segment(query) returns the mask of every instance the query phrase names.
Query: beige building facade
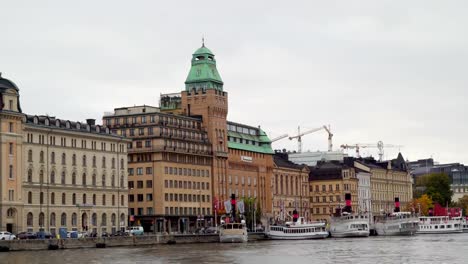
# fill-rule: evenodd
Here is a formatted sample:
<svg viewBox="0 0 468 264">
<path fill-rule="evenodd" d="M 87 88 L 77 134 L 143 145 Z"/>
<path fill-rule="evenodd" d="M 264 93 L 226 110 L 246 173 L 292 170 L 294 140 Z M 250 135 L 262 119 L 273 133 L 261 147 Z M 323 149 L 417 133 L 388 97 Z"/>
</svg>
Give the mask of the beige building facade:
<svg viewBox="0 0 468 264">
<path fill-rule="evenodd" d="M 33 232 L 42 231 L 58 234 L 60 229 L 94 232 L 98 233 L 115 231 L 127 225 L 127 140 L 112 134 L 109 129 L 95 124 L 92 119 L 82 123 L 45 116 L 35 116 L 22 114 L 18 102 L 17 107 L 10 109 L 2 108 L 1 113 L 9 118 L 2 118 L 2 148 L 0 153 L 4 158 L 0 160 L 10 164 L 2 164 L 1 184 L 3 189 L 1 209 L 7 212 L 1 216 L 1 228 L 14 232 L 29 231 Z M 18 97 L 20 92 L 10 80 L 0 79 L 0 85 L 10 86 L 10 92 L 15 91 Z M 2 100 L 11 100 L 9 94 L 2 92 Z M 9 122 L 4 125 L 3 120 L 16 120 L 11 129 Z M 4 138 L 3 127 L 7 127 L 6 135 Z"/>
</svg>

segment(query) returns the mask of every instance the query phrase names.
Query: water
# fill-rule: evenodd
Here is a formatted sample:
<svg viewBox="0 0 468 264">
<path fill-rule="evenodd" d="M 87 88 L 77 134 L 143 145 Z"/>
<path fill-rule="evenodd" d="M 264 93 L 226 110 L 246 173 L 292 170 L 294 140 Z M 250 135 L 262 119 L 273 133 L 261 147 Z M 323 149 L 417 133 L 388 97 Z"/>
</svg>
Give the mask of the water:
<svg viewBox="0 0 468 264">
<path fill-rule="evenodd" d="M 289 264 L 314 263 L 354 263 L 358 264 L 377 263 L 468 263 L 468 233 L 463 234 L 443 235 L 419 235 L 411 237 L 380 237 L 291 241 L 267 241 L 251 242 L 243 244 L 227 244 L 211 243 L 207 244 L 163 245 L 136 248 L 132 247 L 121 248 L 89 249 L 16 252 L 0 253 L 0 263 L 28 263 L 52 264 L 63 263 L 69 264 L 78 263 L 92 264 L 109 263 L 115 264 L 122 263 L 136 263 L 140 264 L 153 263 L 157 264 L 176 263 L 186 264 L 199 263 L 249 263 L 268 264 L 285 263 Z"/>
</svg>

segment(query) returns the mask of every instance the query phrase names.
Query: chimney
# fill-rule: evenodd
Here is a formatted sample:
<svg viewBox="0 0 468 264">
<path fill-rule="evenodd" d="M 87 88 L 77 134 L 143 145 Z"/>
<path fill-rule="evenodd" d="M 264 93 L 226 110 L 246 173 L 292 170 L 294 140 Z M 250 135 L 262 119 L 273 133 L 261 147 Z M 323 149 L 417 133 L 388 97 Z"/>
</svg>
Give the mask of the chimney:
<svg viewBox="0 0 468 264">
<path fill-rule="evenodd" d="M 350 213 L 352 213 L 352 208 L 351 193 L 345 193 L 345 206 L 344 211 Z"/>
<path fill-rule="evenodd" d="M 399 197 L 395 197 L 395 207 L 394 212 L 400 212 L 400 204 Z"/>
<path fill-rule="evenodd" d="M 94 125 L 95 125 L 95 119 L 86 119 L 86 123 L 91 126 Z"/>
</svg>

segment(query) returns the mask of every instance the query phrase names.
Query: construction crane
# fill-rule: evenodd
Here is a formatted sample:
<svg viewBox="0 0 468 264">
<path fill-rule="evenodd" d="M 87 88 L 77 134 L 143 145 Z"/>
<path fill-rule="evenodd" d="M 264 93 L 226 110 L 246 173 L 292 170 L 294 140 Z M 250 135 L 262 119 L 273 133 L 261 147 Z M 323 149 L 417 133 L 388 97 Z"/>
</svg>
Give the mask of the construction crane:
<svg viewBox="0 0 468 264">
<path fill-rule="evenodd" d="M 308 134 L 310 134 L 321 130 L 325 130 L 328 134 L 328 151 L 332 151 L 332 146 L 333 148 L 332 141 L 333 135 L 331 132 L 330 126 L 328 126 L 328 127 L 324 125 L 324 126 L 306 131 L 301 133 L 300 128 L 300 126 L 298 126 L 298 134 L 294 136 L 289 137 L 290 140 L 297 139 L 298 141 L 298 153 L 301 153 L 302 151 L 302 137 Z"/>
<path fill-rule="evenodd" d="M 271 142 L 274 142 L 288 137 L 288 134 L 285 134 L 281 135 L 277 137 L 272 139 Z"/>
<path fill-rule="evenodd" d="M 379 151 L 378 156 L 379 154 L 379 160 L 380 162 L 383 161 L 384 149 L 384 147 L 397 148 L 403 147 L 400 145 L 385 144 L 381 141 L 378 141 L 377 144 L 366 144 L 360 143 L 348 145 L 348 144 L 341 145 L 341 148 L 346 149 L 355 149 L 357 158 L 358 157 L 360 157 L 360 152 L 358 151 L 362 148 L 377 148 Z"/>
</svg>

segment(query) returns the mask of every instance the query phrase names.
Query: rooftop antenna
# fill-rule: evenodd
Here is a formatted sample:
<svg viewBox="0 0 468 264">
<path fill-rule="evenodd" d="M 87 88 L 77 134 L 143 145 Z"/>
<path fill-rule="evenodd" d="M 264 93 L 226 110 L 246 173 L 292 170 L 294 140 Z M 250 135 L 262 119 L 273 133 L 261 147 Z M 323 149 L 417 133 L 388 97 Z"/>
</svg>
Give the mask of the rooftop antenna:
<svg viewBox="0 0 468 264">
<path fill-rule="evenodd" d="M 202 47 L 205 47 L 205 39 L 203 35 L 202 38 Z"/>
</svg>

